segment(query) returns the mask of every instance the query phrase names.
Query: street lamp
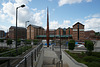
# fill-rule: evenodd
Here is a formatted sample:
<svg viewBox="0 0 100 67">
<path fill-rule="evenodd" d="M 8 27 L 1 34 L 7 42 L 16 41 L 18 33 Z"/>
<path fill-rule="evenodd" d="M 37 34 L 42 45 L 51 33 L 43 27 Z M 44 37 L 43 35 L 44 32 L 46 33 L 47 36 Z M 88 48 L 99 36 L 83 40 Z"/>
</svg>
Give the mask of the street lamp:
<svg viewBox="0 0 100 67">
<path fill-rule="evenodd" d="M 18 8 L 22 7 L 22 8 L 26 6 L 24 4 L 16 8 L 16 54 L 17 52 L 17 18 Z"/>
<path fill-rule="evenodd" d="M 60 38 L 60 63 L 62 58 L 61 51 L 61 28 L 59 28 L 59 32 Z"/>
</svg>

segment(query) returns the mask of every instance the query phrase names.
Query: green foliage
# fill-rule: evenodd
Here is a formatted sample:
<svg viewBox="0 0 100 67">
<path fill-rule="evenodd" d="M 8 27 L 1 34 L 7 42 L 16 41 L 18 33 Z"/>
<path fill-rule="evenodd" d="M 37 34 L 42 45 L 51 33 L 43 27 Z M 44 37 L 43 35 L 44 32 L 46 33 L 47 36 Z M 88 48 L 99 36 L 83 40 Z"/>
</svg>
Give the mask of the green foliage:
<svg viewBox="0 0 100 67">
<path fill-rule="evenodd" d="M 89 62 L 88 67 L 100 67 L 100 63 L 98 62 L 94 62 L 94 61 L 90 63 Z"/>
<path fill-rule="evenodd" d="M 0 39 L 0 42 L 4 42 L 4 39 Z"/>
<path fill-rule="evenodd" d="M 21 41 L 19 38 L 17 41 L 17 45 L 20 45 Z"/>
<path fill-rule="evenodd" d="M 69 50 L 73 50 L 75 46 L 75 41 L 74 40 L 70 40 L 68 44 L 68 48 Z"/>
<path fill-rule="evenodd" d="M 31 44 L 31 40 L 26 40 L 26 44 Z"/>
<path fill-rule="evenodd" d="M 7 45 L 8 45 L 12 44 L 12 40 L 10 39 L 7 40 Z"/>
<path fill-rule="evenodd" d="M 96 36 L 100 36 L 100 32 L 96 32 L 95 34 Z"/>
<path fill-rule="evenodd" d="M 0 48 L 0 53 L 10 50 L 7 48 Z"/>
<path fill-rule="evenodd" d="M 87 54 L 83 52 L 81 53 L 72 53 L 68 51 L 65 51 L 77 61 L 81 63 L 83 63 L 87 65 L 89 67 L 100 67 L 100 52 L 93 52 L 91 56 L 87 56 Z"/>
<path fill-rule="evenodd" d="M 9 55 L 9 57 L 13 56 L 11 57 L 17 56 L 16 51 L 16 49 L 12 49 L 14 50 L 9 50 L 9 51 L 1 55 L 0 56 L 1 57 L 8 57 Z M 19 47 L 18 50 L 18 55 L 22 54 L 22 53 L 31 48 L 32 48 L 32 46 L 22 46 L 24 47 Z M 27 47 L 27 49 L 25 48 Z"/>
<path fill-rule="evenodd" d="M 33 41 L 34 45 L 37 45 L 39 41 L 38 39 L 34 39 Z"/>
<path fill-rule="evenodd" d="M 85 42 L 85 46 L 90 53 L 93 49 L 94 51 L 94 45 L 92 41 L 88 40 L 86 41 Z"/>
</svg>

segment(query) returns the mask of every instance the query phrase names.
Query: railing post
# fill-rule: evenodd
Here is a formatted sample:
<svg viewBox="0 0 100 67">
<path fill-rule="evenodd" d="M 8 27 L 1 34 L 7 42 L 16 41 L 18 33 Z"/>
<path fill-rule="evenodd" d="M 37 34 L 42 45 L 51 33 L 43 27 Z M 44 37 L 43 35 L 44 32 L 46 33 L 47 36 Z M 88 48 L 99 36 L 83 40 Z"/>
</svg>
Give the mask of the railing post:
<svg viewBox="0 0 100 67">
<path fill-rule="evenodd" d="M 25 67 L 27 67 L 27 58 L 25 56 Z"/>
<path fill-rule="evenodd" d="M 36 60 L 36 48 L 35 50 L 35 62 Z"/>
<path fill-rule="evenodd" d="M 8 61 L 7 67 L 11 67 L 10 64 L 10 58 Z"/>
<path fill-rule="evenodd" d="M 38 56 L 38 47 L 37 49 L 37 58 Z"/>
<path fill-rule="evenodd" d="M 31 67 L 33 67 L 33 52 L 31 52 Z"/>
</svg>

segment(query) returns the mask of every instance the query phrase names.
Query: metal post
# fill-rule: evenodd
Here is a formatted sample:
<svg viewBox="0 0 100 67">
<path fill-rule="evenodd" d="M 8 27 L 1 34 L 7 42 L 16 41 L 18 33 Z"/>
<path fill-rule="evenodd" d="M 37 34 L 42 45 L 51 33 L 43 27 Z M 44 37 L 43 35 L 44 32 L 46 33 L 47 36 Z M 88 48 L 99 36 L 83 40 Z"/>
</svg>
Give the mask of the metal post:
<svg viewBox="0 0 100 67">
<path fill-rule="evenodd" d="M 17 53 L 17 14 L 18 6 L 16 9 L 16 55 Z"/>
<path fill-rule="evenodd" d="M 25 67 L 27 67 L 27 58 L 25 56 Z"/>
<path fill-rule="evenodd" d="M 35 50 L 35 62 L 36 60 L 36 48 Z"/>
<path fill-rule="evenodd" d="M 10 60 L 8 60 L 8 62 L 7 67 L 11 67 L 10 62 Z"/>
<path fill-rule="evenodd" d="M 25 37 L 26 35 L 25 40 L 25 51 L 27 48 L 27 44 L 26 46 L 27 42 L 26 44 L 27 36 L 27 22 L 28 22 L 30 21 L 26 21 L 25 23 L 26 33 Z"/>
<path fill-rule="evenodd" d="M 31 54 L 31 67 L 33 67 L 33 51 Z"/>
<path fill-rule="evenodd" d="M 60 62 L 62 58 L 61 51 L 61 29 L 59 27 L 59 31 L 60 39 Z"/>
</svg>

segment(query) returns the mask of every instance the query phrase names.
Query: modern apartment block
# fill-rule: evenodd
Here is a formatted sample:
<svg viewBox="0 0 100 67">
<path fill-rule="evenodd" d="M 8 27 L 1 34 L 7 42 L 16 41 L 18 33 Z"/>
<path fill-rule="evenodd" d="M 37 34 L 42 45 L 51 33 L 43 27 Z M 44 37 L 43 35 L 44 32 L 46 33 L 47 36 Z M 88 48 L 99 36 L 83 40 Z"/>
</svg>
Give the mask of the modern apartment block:
<svg viewBox="0 0 100 67">
<path fill-rule="evenodd" d="M 26 28 L 21 27 L 17 27 L 17 38 L 20 39 L 25 39 L 26 37 Z M 9 38 L 11 39 L 15 39 L 16 37 L 16 27 L 15 26 L 11 26 L 9 29 Z"/>
<path fill-rule="evenodd" d="M 2 30 L 0 30 L 0 37 L 1 39 L 5 37 L 5 32 Z"/>
</svg>

